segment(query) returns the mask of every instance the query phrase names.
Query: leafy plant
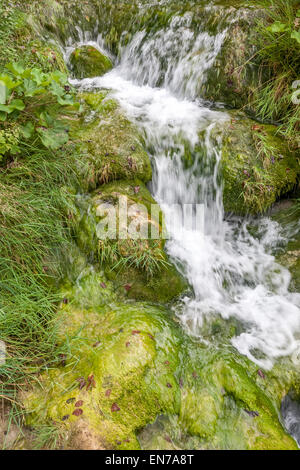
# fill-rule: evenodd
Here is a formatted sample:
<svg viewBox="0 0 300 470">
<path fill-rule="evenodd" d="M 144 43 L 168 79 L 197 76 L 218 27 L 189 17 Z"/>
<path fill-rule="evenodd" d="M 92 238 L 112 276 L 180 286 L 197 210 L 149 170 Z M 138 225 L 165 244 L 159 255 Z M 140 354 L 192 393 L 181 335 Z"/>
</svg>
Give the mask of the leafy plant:
<svg viewBox="0 0 300 470">
<path fill-rule="evenodd" d="M 5 129 L 10 126 L 15 122 L 18 123 L 21 136 L 25 139 L 38 138 L 44 146 L 53 150 L 60 148 L 69 140 L 67 126 L 57 117 L 62 107 L 69 106 L 78 109 L 80 104 L 75 103 L 67 77 L 64 73 L 57 71 L 50 73 L 44 73 L 40 68 L 24 68 L 20 63 L 11 63 L 6 66 L 7 73 L 0 75 L 0 120 Z M 0 139 L 0 156 L 9 151 L 13 154 L 17 152 L 19 145 L 15 142 L 12 146 L 9 138 L 4 141 L 5 134 L 2 130 L 2 139 Z"/>
</svg>

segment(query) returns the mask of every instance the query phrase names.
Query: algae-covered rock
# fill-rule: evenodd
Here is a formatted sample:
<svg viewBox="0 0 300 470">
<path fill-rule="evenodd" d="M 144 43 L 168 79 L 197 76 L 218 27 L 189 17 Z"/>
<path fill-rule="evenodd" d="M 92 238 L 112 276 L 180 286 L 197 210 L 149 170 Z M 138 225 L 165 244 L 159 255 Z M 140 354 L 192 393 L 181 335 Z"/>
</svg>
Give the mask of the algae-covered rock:
<svg viewBox="0 0 300 470">
<path fill-rule="evenodd" d="M 272 217 L 275 220 L 282 226 L 282 236 L 284 241 L 281 247 L 278 248 L 276 253 L 278 262 L 282 265 L 289 269 L 292 278 L 290 288 L 294 292 L 300 292 L 300 205 L 299 201 L 289 201 L 288 207 L 276 210 Z"/>
<path fill-rule="evenodd" d="M 299 159 L 296 154 L 291 153 L 286 142 L 277 135 L 277 127 L 270 125 L 259 124 L 239 113 L 231 113 L 231 119 L 215 129 L 216 134 L 222 133 L 222 155 L 221 162 L 224 191 L 223 195 L 225 211 L 243 215 L 247 213 L 254 214 L 264 213 L 277 199 L 290 191 L 295 187 L 300 171 Z"/>
<path fill-rule="evenodd" d="M 145 182 L 151 181 L 152 173 L 149 157 L 143 146 L 143 140 L 135 126 L 126 117 L 117 102 L 109 97 L 106 91 L 95 93 L 84 93 L 80 95 L 83 104 L 84 112 L 80 119 L 68 123 L 71 128 L 71 136 L 77 143 L 79 151 L 88 168 L 81 185 L 88 190 L 94 189 L 100 185 L 116 180 L 125 179 L 139 179 Z"/>
<path fill-rule="evenodd" d="M 206 78 L 202 85 L 200 92 L 201 96 L 214 102 L 222 102 L 233 108 L 239 108 L 243 106 L 247 106 L 249 110 L 256 111 L 254 102 L 257 97 L 257 91 L 263 83 L 267 81 L 270 77 L 270 70 L 265 67 L 261 67 L 261 61 L 257 53 L 256 39 L 258 24 L 258 20 L 264 17 L 264 11 L 261 6 L 251 6 L 239 5 L 238 2 L 232 2 L 238 4 L 231 7 L 231 12 L 224 41 L 216 58 L 212 67 L 207 71 Z M 223 15 L 229 15 L 228 6 L 222 5 Z"/>
<path fill-rule="evenodd" d="M 87 253 L 95 262 L 99 262 L 104 268 L 107 276 L 113 281 L 120 296 L 141 300 L 150 300 L 165 303 L 180 295 L 187 287 L 186 283 L 170 262 L 164 251 L 165 238 L 166 234 L 161 222 L 162 216 L 160 209 L 142 182 L 137 179 L 135 182 L 123 181 L 103 185 L 92 195 L 78 198 L 79 218 L 79 223 L 77 231 L 77 241 L 81 249 Z"/>
<path fill-rule="evenodd" d="M 71 70 L 74 76 L 79 79 L 96 77 L 103 75 L 112 69 L 113 65 L 109 57 L 108 57 L 102 53 L 94 47 L 87 45 L 76 48 L 71 54 L 70 57 L 70 64 Z"/>
<path fill-rule="evenodd" d="M 47 424 L 56 427 L 60 434 L 60 444 L 62 448 L 124 449 L 157 448 L 149 438 L 149 427 L 156 426 L 162 415 L 169 426 L 167 435 L 161 427 L 159 449 L 170 449 L 174 441 L 176 448 L 246 449 L 296 449 L 297 445 L 285 432 L 278 418 L 279 401 L 262 389 L 257 381 L 258 376 L 256 367 L 247 360 L 239 358 L 231 351 L 227 352 L 199 345 L 186 336 L 167 310 L 147 303 L 117 303 L 113 286 L 102 274 L 91 271 L 84 276 L 72 287 L 68 287 L 61 292 L 65 297 L 56 318 L 59 323 L 59 341 L 62 352 L 60 362 L 40 374 L 33 389 L 23 394 L 23 401 L 27 414 L 27 424 L 34 428 Z"/>
</svg>

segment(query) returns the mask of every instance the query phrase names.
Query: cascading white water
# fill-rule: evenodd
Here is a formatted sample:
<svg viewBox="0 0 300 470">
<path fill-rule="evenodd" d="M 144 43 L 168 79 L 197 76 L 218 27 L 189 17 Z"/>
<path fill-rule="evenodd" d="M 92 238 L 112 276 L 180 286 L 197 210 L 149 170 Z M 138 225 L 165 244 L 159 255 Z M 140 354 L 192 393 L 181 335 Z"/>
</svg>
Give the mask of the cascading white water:
<svg viewBox="0 0 300 470">
<path fill-rule="evenodd" d="M 152 188 L 154 197 L 163 209 L 170 236 L 166 250 L 192 286 L 194 294 L 182 300 L 182 307 L 176 312 L 191 334 L 201 337 L 201 329 L 204 319 L 219 315 L 225 319 L 235 318 L 242 324 L 243 333 L 232 339 L 232 344 L 243 354 L 264 368 L 271 368 L 276 358 L 291 354 L 299 345 L 297 336 L 300 332 L 300 295 L 289 293 L 290 273 L 278 264 L 268 250 L 280 239 L 280 225 L 264 217 L 260 222 L 260 231 L 262 235 L 259 240 L 252 237 L 247 229 L 247 222 L 238 219 L 225 221 L 222 203 L 222 186 L 219 182 L 218 171 L 221 147 L 211 140 L 211 132 L 216 124 L 221 125 L 228 117 L 224 111 L 213 111 L 197 98 L 199 86 L 205 79 L 205 71 L 212 66 L 226 35 L 226 25 L 214 37 L 203 31 L 196 34 L 190 28 L 191 16 L 187 14 L 172 19 L 168 29 L 149 35 L 144 31 L 137 33 L 129 45 L 123 49 L 121 62 L 114 70 L 102 77 L 72 82 L 85 88 L 109 88 L 129 115 L 137 124 L 144 134 L 154 169 Z M 180 205 L 197 203 L 205 206 L 205 232 L 191 227 L 181 229 L 173 222 L 180 219 Z M 185 160 L 187 148 L 194 158 L 187 166 Z"/>
</svg>

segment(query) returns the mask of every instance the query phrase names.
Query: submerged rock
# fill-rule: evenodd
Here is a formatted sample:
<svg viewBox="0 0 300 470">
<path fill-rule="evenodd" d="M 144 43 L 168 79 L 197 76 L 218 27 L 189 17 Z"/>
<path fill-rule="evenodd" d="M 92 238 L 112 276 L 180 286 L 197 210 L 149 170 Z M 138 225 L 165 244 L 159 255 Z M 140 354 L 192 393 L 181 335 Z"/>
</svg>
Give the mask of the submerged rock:
<svg viewBox="0 0 300 470">
<path fill-rule="evenodd" d="M 27 424 L 35 427 L 47 422 L 59 428 L 64 448 L 87 448 L 86 440 L 77 438 L 85 435 L 92 436 L 92 449 L 122 449 L 157 448 L 150 442 L 139 431 L 162 415 L 171 423 L 158 448 L 169 449 L 173 440 L 178 448 L 211 449 L 296 449 L 297 445 L 285 432 L 278 418 L 280 399 L 270 395 L 257 384 L 257 375 L 254 365 L 230 352 L 204 347 L 191 341 L 171 318 L 168 310 L 144 303 L 117 303 L 111 284 L 99 273 L 97 283 L 101 278 L 106 288 L 99 287 L 99 296 L 94 302 L 86 285 L 87 280 L 67 292 L 71 302 L 62 304 L 57 318 L 60 322 L 60 338 L 61 350 L 67 345 L 64 364 L 59 363 L 41 374 L 33 389 L 22 396 L 27 413 Z M 104 297 L 98 302 L 104 292 L 106 304 L 101 306 Z"/>
<path fill-rule="evenodd" d="M 160 209 L 142 182 L 137 179 L 134 183 L 123 181 L 103 185 L 91 196 L 78 199 L 78 205 L 80 214 L 77 232 L 77 238 L 80 248 L 104 267 L 107 276 L 113 281 L 121 296 L 138 300 L 149 300 L 164 303 L 169 301 L 178 296 L 187 288 L 186 283 L 170 262 L 164 251 L 165 233 L 160 221 L 161 214 Z"/>
<path fill-rule="evenodd" d="M 231 120 L 221 124 L 222 128 L 217 126 L 213 132 L 216 136 L 222 134 L 222 147 L 221 170 L 224 183 L 224 190 L 223 195 L 225 211 L 241 215 L 248 214 L 258 214 L 263 213 L 280 197 L 291 191 L 295 187 L 300 171 L 300 165 L 296 154 L 291 153 L 286 142 L 277 135 L 277 127 L 270 125 L 260 124 L 237 112 L 231 112 Z"/>
<path fill-rule="evenodd" d="M 76 49 L 71 53 L 70 60 L 70 64 L 71 70 L 74 76 L 79 79 L 96 77 L 103 75 L 113 68 L 113 65 L 109 57 L 108 57 L 92 46 L 86 45 L 87 46 L 82 46 Z"/>
</svg>

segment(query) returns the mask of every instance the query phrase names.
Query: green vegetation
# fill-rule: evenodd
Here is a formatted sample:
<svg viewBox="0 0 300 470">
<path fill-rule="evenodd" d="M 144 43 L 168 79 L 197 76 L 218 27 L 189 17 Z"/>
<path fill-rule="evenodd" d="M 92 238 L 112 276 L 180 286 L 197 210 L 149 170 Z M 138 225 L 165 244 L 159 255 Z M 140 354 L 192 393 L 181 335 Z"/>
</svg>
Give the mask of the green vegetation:
<svg viewBox="0 0 300 470">
<path fill-rule="evenodd" d="M 273 0 L 262 3 L 267 13 L 267 19 L 258 23 L 257 36 L 259 52 L 262 67 L 269 67 L 271 70 L 272 78 L 263 85 L 259 90 L 259 98 L 256 104 L 259 113 L 259 117 L 264 120 L 271 120 L 279 124 L 279 132 L 285 136 L 289 141 L 290 146 L 297 148 L 300 146 L 299 134 L 300 126 L 300 106 L 292 101 L 299 89 L 299 85 L 293 88 L 293 83 L 300 79 L 300 2 L 297 0 Z"/>
<path fill-rule="evenodd" d="M 39 68 L 24 68 L 18 63 L 10 63 L 5 66 L 8 73 L 0 75 L 0 119 L 3 123 L 1 134 L 0 158 L 7 154 L 14 155 L 20 151 L 18 140 L 24 140 L 39 141 L 46 147 L 53 150 L 60 148 L 69 141 L 68 129 L 57 117 L 57 113 L 61 111 L 61 106 L 75 106 L 73 96 L 70 92 L 67 76 L 58 70 L 47 75 Z M 75 108 L 79 109 L 79 102 Z"/>
<path fill-rule="evenodd" d="M 58 354 L 55 331 L 56 327 L 53 320 L 60 297 L 55 283 L 63 276 L 62 267 L 63 257 L 71 243 L 72 205 L 73 196 L 69 189 L 78 184 L 78 164 L 74 146 L 68 142 L 66 126 L 62 127 L 57 117 L 67 105 L 73 104 L 73 99 L 65 88 L 66 78 L 58 64 L 59 60 L 49 61 L 43 44 L 37 41 L 26 22 L 26 17 L 13 2 L 1 2 L 0 55 L 1 120 L 0 125 L 0 287 L 0 338 L 6 343 L 7 353 L 5 364 L 1 366 L 0 381 L 0 396 L 11 404 L 12 420 L 22 421 L 22 413 L 17 409 L 19 388 L 34 378 L 36 373 L 44 362 L 54 359 Z M 19 60 L 22 56 L 22 63 L 11 62 L 5 69 L 8 60 Z M 32 51 L 33 44 L 40 48 Z"/>
</svg>

